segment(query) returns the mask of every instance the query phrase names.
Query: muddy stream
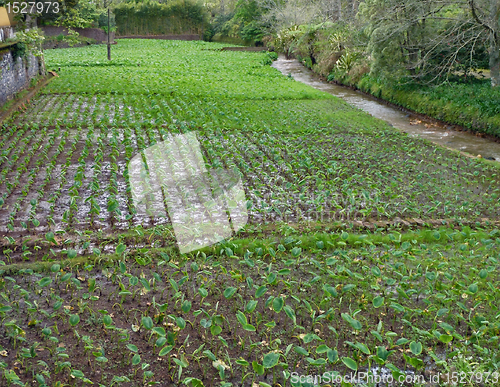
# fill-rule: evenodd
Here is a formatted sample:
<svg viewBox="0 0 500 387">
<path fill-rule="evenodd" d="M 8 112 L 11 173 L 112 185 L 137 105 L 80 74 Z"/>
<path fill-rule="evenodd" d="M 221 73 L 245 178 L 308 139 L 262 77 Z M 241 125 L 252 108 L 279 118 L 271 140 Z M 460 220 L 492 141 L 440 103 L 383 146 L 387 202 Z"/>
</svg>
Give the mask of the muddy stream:
<svg viewBox="0 0 500 387">
<path fill-rule="evenodd" d="M 271 65 L 286 75 L 290 75 L 296 80 L 341 98 L 353 106 L 389 123 L 394 127 L 415 136 L 427 139 L 437 144 L 465 152 L 475 156 L 480 155 L 485 158 L 500 161 L 500 144 L 489 139 L 478 137 L 468 132 L 455 130 L 453 125 L 439 124 L 430 119 L 426 120 L 421 117 L 388 105 L 376 98 L 340 85 L 332 84 L 320 79 L 318 75 L 308 69 L 295 59 L 288 60 L 281 56 Z"/>
</svg>

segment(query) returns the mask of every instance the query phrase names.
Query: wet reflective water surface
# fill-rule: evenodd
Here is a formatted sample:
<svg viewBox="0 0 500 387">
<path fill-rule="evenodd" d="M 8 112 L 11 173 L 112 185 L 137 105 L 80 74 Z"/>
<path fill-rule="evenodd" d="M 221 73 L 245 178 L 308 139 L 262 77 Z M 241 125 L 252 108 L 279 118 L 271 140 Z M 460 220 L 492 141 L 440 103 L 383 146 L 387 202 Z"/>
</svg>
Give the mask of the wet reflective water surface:
<svg viewBox="0 0 500 387">
<path fill-rule="evenodd" d="M 387 105 L 373 97 L 351 89 L 321 80 L 319 76 L 305 67 L 298 61 L 294 59 L 289 60 L 282 56 L 271 65 L 286 75 L 290 74 L 296 80 L 341 98 L 350 104 L 370 114 L 375 117 L 386 121 L 396 128 L 415 136 L 419 136 L 441 145 L 469 153 L 475 156 L 480 155 L 486 158 L 493 158 L 500 162 L 500 144 L 485 138 L 478 137 L 470 133 L 453 130 L 451 126 L 440 125 L 431 121 L 427 121 L 391 106 Z"/>
</svg>

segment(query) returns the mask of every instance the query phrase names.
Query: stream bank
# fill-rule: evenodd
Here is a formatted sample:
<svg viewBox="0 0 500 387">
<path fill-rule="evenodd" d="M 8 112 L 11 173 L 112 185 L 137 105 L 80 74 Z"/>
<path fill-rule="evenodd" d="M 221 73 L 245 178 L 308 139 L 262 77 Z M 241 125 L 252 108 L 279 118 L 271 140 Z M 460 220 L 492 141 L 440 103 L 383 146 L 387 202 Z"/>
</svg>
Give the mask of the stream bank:
<svg viewBox="0 0 500 387">
<path fill-rule="evenodd" d="M 372 96 L 349 87 L 327 82 L 295 59 L 287 59 L 281 54 L 272 66 L 286 75 L 290 75 L 296 80 L 341 98 L 350 104 L 374 116 L 411 135 L 427 139 L 439 145 L 465 152 L 475 156 L 481 155 L 485 159 L 500 161 L 500 143 L 485 137 L 479 137 L 468 131 L 458 131 L 454 125 L 441 123 L 431 119 L 426 119 L 423 115 L 413 113 L 391 105 Z"/>
</svg>

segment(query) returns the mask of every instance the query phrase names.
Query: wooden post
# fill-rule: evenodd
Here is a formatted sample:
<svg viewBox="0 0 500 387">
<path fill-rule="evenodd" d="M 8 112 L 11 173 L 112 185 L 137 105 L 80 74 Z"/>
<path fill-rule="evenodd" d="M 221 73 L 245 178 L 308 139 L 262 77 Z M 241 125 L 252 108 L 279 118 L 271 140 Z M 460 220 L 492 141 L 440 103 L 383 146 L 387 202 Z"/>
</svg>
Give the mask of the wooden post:
<svg viewBox="0 0 500 387">
<path fill-rule="evenodd" d="M 107 30 L 107 48 L 108 60 L 111 60 L 111 54 L 110 35 L 110 10 L 108 5 L 108 11 Z"/>
</svg>

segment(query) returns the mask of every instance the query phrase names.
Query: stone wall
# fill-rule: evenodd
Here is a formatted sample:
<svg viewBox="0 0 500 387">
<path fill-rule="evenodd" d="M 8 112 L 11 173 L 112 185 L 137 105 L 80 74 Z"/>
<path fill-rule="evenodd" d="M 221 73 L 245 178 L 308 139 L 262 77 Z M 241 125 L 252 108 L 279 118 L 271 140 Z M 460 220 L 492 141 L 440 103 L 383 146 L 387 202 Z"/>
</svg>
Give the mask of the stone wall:
<svg viewBox="0 0 500 387">
<path fill-rule="evenodd" d="M 93 39 L 99 42 L 107 42 L 107 35 L 102 29 L 96 28 L 73 28 L 74 31 L 78 32 L 80 36 Z M 69 33 L 65 27 L 51 26 L 40 26 L 39 28 L 43 30 L 46 36 L 51 36 L 66 35 Z M 110 38 L 111 42 L 113 42 L 115 33 L 111 31 Z"/>
<path fill-rule="evenodd" d="M 13 55 L 10 49 L 0 50 L 0 106 L 4 104 L 8 99 L 12 98 L 14 94 L 29 86 L 29 83 L 31 79 L 39 74 L 39 67 L 38 58 L 37 58 L 30 54 L 28 59 L 18 58 L 14 59 Z"/>
</svg>

